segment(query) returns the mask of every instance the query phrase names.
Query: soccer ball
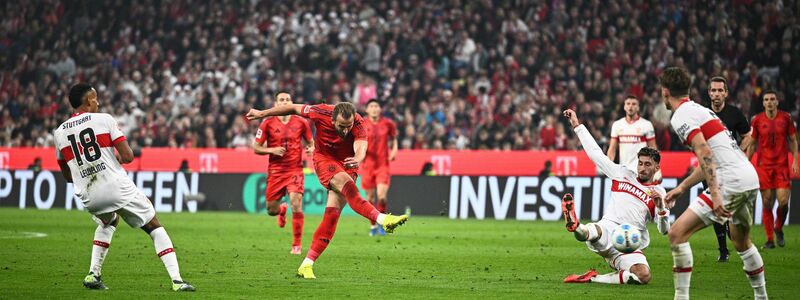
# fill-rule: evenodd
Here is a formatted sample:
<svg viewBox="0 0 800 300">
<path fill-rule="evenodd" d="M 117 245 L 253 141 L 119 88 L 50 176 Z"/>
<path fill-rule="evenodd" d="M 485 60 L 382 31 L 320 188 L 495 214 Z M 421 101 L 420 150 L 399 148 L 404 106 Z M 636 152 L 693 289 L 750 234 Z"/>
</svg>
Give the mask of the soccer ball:
<svg viewBox="0 0 800 300">
<path fill-rule="evenodd" d="M 639 248 L 641 244 L 641 233 L 638 229 L 634 227 L 629 224 L 621 224 L 614 229 L 611 236 L 614 248 L 621 252 L 625 253 L 629 253 L 633 252 Z"/>
</svg>

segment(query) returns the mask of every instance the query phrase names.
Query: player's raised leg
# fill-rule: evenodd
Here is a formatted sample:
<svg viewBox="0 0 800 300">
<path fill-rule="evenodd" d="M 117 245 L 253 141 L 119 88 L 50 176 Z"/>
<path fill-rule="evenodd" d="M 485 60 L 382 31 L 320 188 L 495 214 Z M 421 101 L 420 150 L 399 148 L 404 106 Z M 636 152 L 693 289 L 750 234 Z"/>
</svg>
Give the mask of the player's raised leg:
<svg viewBox="0 0 800 300">
<path fill-rule="evenodd" d="M 731 224 L 730 228 L 732 241 L 735 248 L 742 259 L 743 263 L 743 269 L 754 291 L 755 299 L 767 299 L 766 282 L 764 274 L 764 262 L 758 250 L 751 241 L 750 236 L 750 225 L 741 223 L 739 224 Z"/>
<path fill-rule="evenodd" d="M 777 201 L 778 203 L 776 220 L 775 221 L 774 231 L 776 238 L 778 246 L 783 247 L 785 246 L 785 241 L 784 237 L 783 226 L 786 221 L 788 215 L 789 209 L 790 193 L 790 189 L 776 189 Z"/>
<path fill-rule="evenodd" d="M 629 269 L 622 269 L 616 272 L 593 276 L 589 280 L 594 283 L 617 284 L 647 284 L 651 278 L 650 270 L 647 264 L 634 264 Z M 643 257 L 645 256 L 640 253 L 633 253 L 630 255 L 639 255 Z"/>
<path fill-rule="evenodd" d="M 773 208 L 775 203 L 775 189 L 762 189 L 760 191 L 762 198 L 762 221 L 767 239 L 767 240 L 763 246 L 764 249 L 768 249 L 775 248 L 774 237 L 774 228 L 775 220 L 773 212 Z"/>
<path fill-rule="evenodd" d="M 291 192 L 289 194 L 292 211 L 292 225 L 293 235 L 292 248 L 290 252 L 291 254 L 300 255 L 302 251 L 301 244 L 302 246 L 302 238 L 304 223 L 304 214 L 302 210 L 303 205 L 302 200 L 303 194 L 296 192 Z"/>
<path fill-rule="evenodd" d="M 327 203 L 322 221 L 316 230 L 312 238 L 312 243 L 306 257 L 303 261 L 298 269 L 297 276 L 308 279 L 314 279 L 316 278 L 313 272 L 313 264 L 326 248 L 331 241 L 336 230 L 337 225 L 341 210 L 347 202 L 335 192 L 329 191 Z"/>
<path fill-rule="evenodd" d="M 180 274 L 176 253 L 175 253 L 172 242 L 166 231 L 161 225 L 157 217 L 153 217 L 148 223 L 140 228 L 149 234 L 153 241 L 155 250 L 157 254 L 162 261 L 172 281 L 172 289 L 175 291 L 193 291 L 195 290 L 194 286 L 183 280 Z"/>
<path fill-rule="evenodd" d="M 95 232 L 92 249 L 90 268 L 88 275 L 84 279 L 83 284 L 86 288 L 93 289 L 107 289 L 101 278 L 102 270 L 102 265 L 107 254 L 114 233 L 119 222 L 119 216 L 114 212 L 95 216 L 95 220 L 99 222 Z"/>
<path fill-rule="evenodd" d="M 692 250 L 688 241 L 693 234 L 706 226 L 704 222 L 695 211 L 689 208 L 676 221 L 671 227 L 668 235 L 672 251 L 673 261 L 673 273 L 675 292 L 674 299 L 689 299 L 689 294 L 693 262 L 693 257 Z"/>
<path fill-rule="evenodd" d="M 332 189 L 341 195 L 355 212 L 370 220 L 382 225 L 385 230 L 390 233 L 394 232 L 395 228 L 405 223 L 408 218 L 406 215 L 394 216 L 381 213 L 371 204 L 363 199 L 360 195 L 358 190 L 352 178 L 346 172 L 338 172 L 330 181 L 330 185 Z"/>
</svg>

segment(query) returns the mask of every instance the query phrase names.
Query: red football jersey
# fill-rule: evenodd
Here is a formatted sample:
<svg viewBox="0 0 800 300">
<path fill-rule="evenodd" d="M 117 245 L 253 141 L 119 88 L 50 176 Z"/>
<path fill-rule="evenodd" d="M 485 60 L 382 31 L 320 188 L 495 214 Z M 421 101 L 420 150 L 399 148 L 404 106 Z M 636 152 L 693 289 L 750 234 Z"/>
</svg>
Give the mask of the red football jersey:
<svg viewBox="0 0 800 300">
<path fill-rule="evenodd" d="M 390 119 L 381 117 L 375 124 L 368 117 L 364 122 L 364 127 L 367 133 L 368 139 L 368 146 L 367 155 L 363 165 L 367 166 L 379 167 L 381 166 L 389 166 L 389 155 L 390 149 L 388 144 L 390 140 L 394 140 L 397 135 L 397 129 L 395 123 Z"/>
<path fill-rule="evenodd" d="M 771 119 L 767 118 L 765 111 L 755 116 L 752 121 L 752 136 L 757 142 L 757 166 L 762 167 L 788 167 L 788 155 L 789 151 L 787 138 L 796 133 L 796 128 L 793 121 L 788 113 L 779 110 L 775 118 Z"/>
<path fill-rule="evenodd" d="M 367 135 L 364 129 L 364 121 L 362 117 L 356 113 L 354 123 L 351 131 L 344 139 L 340 138 L 333 123 L 332 117 L 334 106 L 326 104 L 320 104 L 316 105 L 305 105 L 300 115 L 313 121 L 316 130 L 315 145 L 315 151 L 314 155 L 321 155 L 327 158 L 340 161 L 354 156 L 354 150 L 353 145 L 355 140 L 367 140 Z"/>
<path fill-rule="evenodd" d="M 282 172 L 302 170 L 302 152 L 304 149 L 301 142 L 301 137 L 310 142 L 312 137 L 309 122 L 303 118 L 291 116 L 286 124 L 282 123 L 279 117 L 270 117 L 263 120 L 256 133 L 256 143 L 262 143 L 266 142 L 266 147 L 283 147 L 287 150 L 283 156 L 274 155 L 270 155 L 269 160 L 269 171 Z"/>
</svg>

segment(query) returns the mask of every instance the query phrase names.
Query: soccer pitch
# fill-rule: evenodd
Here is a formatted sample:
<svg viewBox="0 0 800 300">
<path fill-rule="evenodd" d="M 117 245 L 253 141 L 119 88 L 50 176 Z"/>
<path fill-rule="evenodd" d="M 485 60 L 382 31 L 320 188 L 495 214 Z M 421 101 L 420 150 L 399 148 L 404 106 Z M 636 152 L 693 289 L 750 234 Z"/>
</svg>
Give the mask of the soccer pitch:
<svg viewBox="0 0 800 300">
<path fill-rule="evenodd" d="M 394 234 L 378 238 L 368 237 L 368 221 L 359 217 L 342 217 L 331 244 L 315 265 L 316 280 L 297 279 L 295 272 L 306 252 L 320 216 L 306 216 L 302 256 L 290 256 L 291 227 L 277 228 L 274 217 L 236 213 L 158 214 L 174 243 L 183 277 L 197 287 L 197 293 L 184 295 L 169 291 L 169 277 L 153 249 L 151 239 L 139 229 L 133 229 L 120 222 L 104 265 L 103 278 L 109 291 L 86 290 L 80 282 L 87 273 L 95 224 L 87 212 L 58 210 L 44 211 L 0 208 L 0 299 L 53 298 L 115 298 L 138 299 L 197 297 L 204 298 L 371 298 L 430 298 L 621 299 L 671 299 L 673 294 L 670 251 L 667 240 L 651 226 L 651 245 L 646 251 L 653 273 L 652 282 L 646 286 L 586 284 L 563 284 L 562 279 L 570 273 L 582 273 L 593 267 L 603 274 L 610 271 L 604 261 L 565 231 L 563 223 L 480 220 L 452 220 L 444 218 L 414 216 Z M 743 272 L 740 257 L 733 253 L 730 263 L 716 263 L 717 251 L 713 230 L 709 228 L 693 238 L 694 265 L 692 296 L 696 299 L 752 299 L 752 291 Z M 772 299 L 796 299 L 800 242 L 800 228 L 789 225 L 786 229 L 787 247 L 761 252 L 766 265 L 767 288 Z M 764 240 L 763 226 L 756 226 L 753 238 L 759 246 Z M 35 233 L 47 234 L 38 238 Z"/>
</svg>

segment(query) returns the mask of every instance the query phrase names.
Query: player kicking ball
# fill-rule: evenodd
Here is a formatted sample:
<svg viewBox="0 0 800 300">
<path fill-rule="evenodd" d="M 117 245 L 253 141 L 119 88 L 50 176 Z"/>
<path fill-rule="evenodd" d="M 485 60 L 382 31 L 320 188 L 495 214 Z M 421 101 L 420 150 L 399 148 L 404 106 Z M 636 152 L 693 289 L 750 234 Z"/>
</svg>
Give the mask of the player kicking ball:
<svg viewBox="0 0 800 300">
<path fill-rule="evenodd" d="M 563 114 L 568 119 L 588 156 L 605 175 L 613 180 L 611 200 L 602 219 L 596 223 L 580 224 L 575 208 L 574 200 L 571 194 L 565 194 L 562 200 L 562 208 L 568 232 L 573 232 L 576 239 L 587 244 L 588 248 L 602 257 L 615 272 L 599 275 L 595 270 L 591 270 L 582 275 L 570 275 L 564 279 L 564 283 L 585 283 L 589 282 L 611 284 L 647 284 L 651 278 L 649 265 L 643 252 L 639 250 L 629 253 L 623 253 L 614 248 L 610 237 L 615 227 L 625 223 L 637 228 L 642 234 L 641 250 L 649 245 L 649 235 L 646 224 L 649 218 L 655 221 L 660 233 L 665 234 L 669 231 L 669 212 L 661 200 L 667 192 L 653 178 L 655 173 L 660 170 L 660 156 L 659 151 L 645 146 L 638 151 L 637 174 L 622 164 L 616 164 L 605 155 L 585 126 L 580 123 L 574 111 L 568 108 Z"/>
<path fill-rule="evenodd" d="M 298 115 L 312 120 L 316 129 L 314 160 L 314 167 L 321 184 L 328 189 L 328 199 L 322 222 L 314 233 L 312 243 L 306 257 L 298 269 L 297 276 L 309 279 L 316 278 L 313 272 L 313 264 L 329 244 L 335 232 L 341 210 L 347 203 L 357 213 L 382 225 L 386 232 L 391 233 L 408 219 L 407 215 L 394 216 L 381 213 L 371 204 L 361 197 L 355 183 L 358 167 L 365 157 L 368 143 L 362 117 L 356 113 L 354 106 L 350 103 L 342 102 L 334 106 L 326 104 L 312 105 L 291 104 L 264 110 L 251 109 L 245 116 L 251 120 L 274 116 Z"/>
<path fill-rule="evenodd" d="M 113 117 L 108 114 L 98 113 L 99 105 L 96 90 L 88 84 L 80 83 L 72 87 L 69 93 L 69 101 L 75 112 L 69 119 L 56 128 L 54 134 L 59 166 L 66 181 L 74 184 L 75 192 L 98 225 L 94 237 L 89 274 L 84 278 L 83 285 L 90 289 L 107 289 L 101 278 L 101 268 L 120 218 L 132 227 L 142 228 L 152 238 L 156 253 L 164 264 L 172 281 L 172 290 L 177 291 L 195 291 L 194 287 L 181 278 L 176 254 L 169 236 L 156 217 L 152 204 L 127 175 L 120 163 L 130 163 L 134 159 L 133 152 Z"/>
<path fill-rule="evenodd" d="M 269 155 L 266 197 L 268 214 L 272 216 L 278 216 L 277 221 L 279 227 L 283 228 L 286 224 L 287 204 L 280 202 L 281 198 L 288 193 L 292 211 L 292 220 L 293 238 L 291 254 L 300 255 L 302 251 L 301 244 L 304 221 L 304 215 L 302 211 L 302 201 L 304 190 L 304 176 L 302 162 L 302 150 L 301 140 L 305 142 L 308 155 L 312 155 L 314 148 L 311 131 L 308 121 L 299 116 L 285 116 L 265 118 L 256 132 L 256 138 L 253 145 L 254 152 L 259 155 Z M 287 92 L 277 92 L 274 107 L 292 105 L 292 96 Z"/>
</svg>

